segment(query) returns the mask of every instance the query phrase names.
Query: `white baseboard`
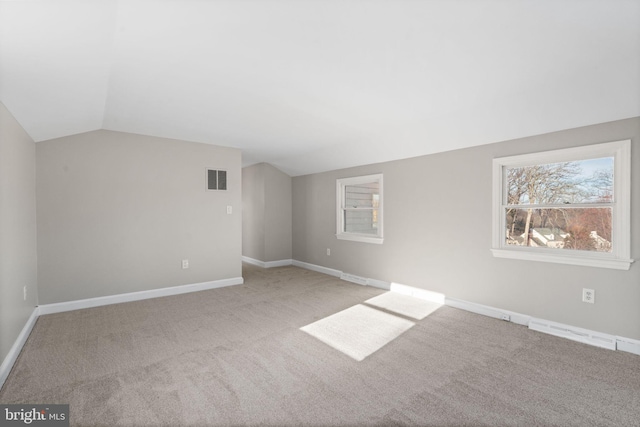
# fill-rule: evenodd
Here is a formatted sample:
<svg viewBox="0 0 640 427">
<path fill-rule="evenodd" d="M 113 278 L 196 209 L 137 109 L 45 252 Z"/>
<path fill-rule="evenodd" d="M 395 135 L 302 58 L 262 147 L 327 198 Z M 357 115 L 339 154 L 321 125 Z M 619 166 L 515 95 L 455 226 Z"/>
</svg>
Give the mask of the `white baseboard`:
<svg viewBox="0 0 640 427">
<path fill-rule="evenodd" d="M 343 280 L 360 285 L 365 286 L 367 285 L 367 278 L 348 273 L 342 272 L 339 279 Z"/>
<path fill-rule="evenodd" d="M 101 306 L 167 296 L 218 288 L 241 284 L 245 283 L 242 277 L 236 277 L 234 278 L 224 279 L 207 282 L 185 285 L 142 291 L 78 300 L 59 303 L 45 304 L 39 306 L 39 314 L 43 315 Z"/>
<path fill-rule="evenodd" d="M 242 261 L 250 264 L 258 266 L 264 268 L 268 268 L 286 266 L 293 265 L 293 259 L 286 259 L 274 261 L 261 261 L 250 257 L 242 256 Z"/>
<path fill-rule="evenodd" d="M 283 259 L 285 260 L 269 261 L 265 262 L 265 268 L 288 266 L 292 265 L 293 263 L 292 259 Z"/>
<path fill-rule="evenodd" d="M 297 267 L 303 268 L 314 271 L 329 275 L 334 277 L 338 277 L 338 278 L 342 275 L 342 271 L 337 270 L 308 263 L 295 260 L 293 260 L 292 264 Z"/>
<path fill-rule="evenodd" d="M 265 268 L 264 262 L 256 259 L 245 256 L 242 256 L 242 261 L 250 264 L 255 265 L 260 267 Z"/>
<path fill-rule="evenodd" d="M 375 287 L 389 291 L 391 287 L 391 283 L 379 280 L 368 278 L 365 285 Z"/>
<path fill-rule="evenodd" d="M 568 339 L 612 350 L 616 350 L 616 337 L 612 335 L 593 331 L 573 326 L 545 320 L 532 318 L 529 324 L 529 329 Z"/>
<path fill-rule="evenodd" d="M 445 297 L 445 304 L 452 307 L 494 318 L 504 320 L 524 326 L 529 326 L 531 316 L 526 315 L 511 311 L 492 307 L 453 298 Z"/>
<path fill-rule="evenodd" d="M 616 336 L 616 349 L 618 350 L 640 355 L 640 341 L 638 340 Z"/>
<path fill-rule="evenodd" d="M 1 389 L 9 374 L 30 334 L 39 316 L 39 311 L 38 307 L 35 307 L 27 322 L 21 331 L 6 357 L 4 359 L 0 367 L 0 387 Z"/>
<path fill-rule="evenodd" d="M 318 272 L 342 279 L 343 280 L 361 285 L 372 286 L 386 290 L 390 290 L 390 283 L 384 281 L 361 277 L 349 273 L 345 273 L 339 270 L 300 261 L 296 260 L 292 260 L 292 265 L 302 268 Z"/>
</svg>

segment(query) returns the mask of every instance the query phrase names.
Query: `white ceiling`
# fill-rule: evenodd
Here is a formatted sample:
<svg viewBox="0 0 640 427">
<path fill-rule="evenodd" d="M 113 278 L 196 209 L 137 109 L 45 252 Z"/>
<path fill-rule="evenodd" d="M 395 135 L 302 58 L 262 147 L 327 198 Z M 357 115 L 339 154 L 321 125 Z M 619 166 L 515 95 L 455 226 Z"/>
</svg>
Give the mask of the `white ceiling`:
<svg viewBox="0 0 640 427">
<path fill-rule="evenodd" d="M 267 161 L 292 176 L 461 148 L 640 115 L 640 0 L 140 0 L 1 0 L 0 5 L 0 99 L 36 142 L 102 128 L 242 148 L 245 165 Z"/>
</svg>

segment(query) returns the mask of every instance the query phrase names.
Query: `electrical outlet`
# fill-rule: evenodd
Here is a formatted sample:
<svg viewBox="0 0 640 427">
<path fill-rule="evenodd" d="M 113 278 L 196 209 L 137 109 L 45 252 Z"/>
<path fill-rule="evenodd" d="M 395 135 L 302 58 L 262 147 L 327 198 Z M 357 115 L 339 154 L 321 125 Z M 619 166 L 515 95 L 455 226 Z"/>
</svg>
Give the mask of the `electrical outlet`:
<svg viewBox="0 0 640 427">
<path fill-rule="evenodd" d="M 188 269 L 189 267 L 189 261 L 188 259 L 184 259 L 183 261 L 182 259 L 182 269 Z"/>
<path fill-rule="evenodd" d="M 595 302 L 595 290 L 591 289 L 583 288 L 582 297 L 582 302 L 594 304 Z"/>
<path fill-rule="evenodd" d="M 327 256 L 330 256 L 331 255 L 330 250 L 330 248 L 327 248 L 326 252 Z"/>
<path fill-rule="evenodd" d="M 25 302 L 27 299 L 27 288 L 25 285 L 23 288 L 23 296 Z"/>
<path fill-rule="evenodd" d="M 233 209 L 231 205 L 229 205 L 227 207 L 226 206 L 227 214 L 231 214 L 233 213 Z"/>
</svg>

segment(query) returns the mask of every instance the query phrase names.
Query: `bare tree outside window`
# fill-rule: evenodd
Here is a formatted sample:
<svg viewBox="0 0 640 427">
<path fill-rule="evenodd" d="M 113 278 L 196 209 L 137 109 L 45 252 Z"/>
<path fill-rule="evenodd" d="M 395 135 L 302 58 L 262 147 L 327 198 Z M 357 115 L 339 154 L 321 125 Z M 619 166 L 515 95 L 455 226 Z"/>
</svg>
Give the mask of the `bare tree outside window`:
<svg viewBox="0 0 640 427">
<path fill-rule="evenodd" d="M 613 176 L 614 160 L 612 156 L 586 160 L 506 168 L 506 241 L 508 245 L 605 252 L 612 252 L 612 228 Z"/>
</svg>

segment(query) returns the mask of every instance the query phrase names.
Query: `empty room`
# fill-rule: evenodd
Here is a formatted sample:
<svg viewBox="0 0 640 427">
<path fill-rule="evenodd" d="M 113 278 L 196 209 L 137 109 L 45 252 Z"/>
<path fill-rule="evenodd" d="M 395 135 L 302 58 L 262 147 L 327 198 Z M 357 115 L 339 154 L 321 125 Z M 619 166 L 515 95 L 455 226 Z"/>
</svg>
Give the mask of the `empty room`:
<svg viewBox="0 0 640 427">
<path fill-rule="evenodd" d="M 640 0 L 0 0 L 0 426 L 640 426 Z"/>
</svg>

